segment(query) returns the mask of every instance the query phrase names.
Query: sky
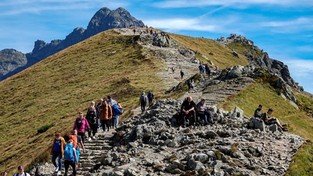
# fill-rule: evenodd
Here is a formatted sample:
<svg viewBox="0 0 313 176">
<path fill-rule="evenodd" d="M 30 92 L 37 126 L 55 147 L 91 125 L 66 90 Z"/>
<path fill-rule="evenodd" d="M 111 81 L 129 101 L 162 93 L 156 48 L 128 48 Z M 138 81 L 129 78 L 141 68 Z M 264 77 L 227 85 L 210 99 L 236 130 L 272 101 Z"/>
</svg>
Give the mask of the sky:
<svg viewBox="0 0 313 176">
<path fill-rule="evenodd" d="M 313 0 L 307 0 L 234 0 L 119 0 L 0 0 L 0 50 L 7 48 L 13 48 L 24 53 L 32 52 L 35 40 L 39 39 L 49 42 L 54 39 L 63 39 L 77 27 L 81 27 L 86 28 L 90 19 L 100 8 L 105 7 L 112 9 L 122 7 L 126 9 L 135 17 L 141 20 L 147 25 L 170 32 L 197 37 L 204 37 L 212 39 L 216 39 L 222 36 L 227 36 L 231 33 L 243 35 L 254 42 L 259 48 L 269 53 L 269 57 L 282 61 L 287 64 L 293 78 L 307 91 L 313 93 Z"/>
</svg>

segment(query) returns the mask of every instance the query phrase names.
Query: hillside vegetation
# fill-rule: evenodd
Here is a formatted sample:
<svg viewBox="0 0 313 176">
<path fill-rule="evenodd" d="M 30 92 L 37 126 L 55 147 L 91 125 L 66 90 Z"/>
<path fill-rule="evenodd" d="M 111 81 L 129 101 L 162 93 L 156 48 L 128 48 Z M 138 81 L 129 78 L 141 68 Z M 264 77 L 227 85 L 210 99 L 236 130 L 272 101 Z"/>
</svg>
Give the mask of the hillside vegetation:
<svg viewBox="0 0 313 176">
<path fill-rule="evenodd" d="M 184 46 L 198 52 L 196 56 L 197 59 L 205 63 L 209 63 L 208 59 L 220 68 L 225 68 L 231 66 L 237 65 L 241 65 L 244 66 L 248 64 L 248 61 L 245 56 L 240 53 L 238 58 L 233 56 L 232 52 L 229 48 L 218 43 L 216 41 L 204 38 L 197 38 L 179 35 L 177 35 L 171 34 L 171 37 L 178 42 Z"/>
<path fill-rule="evenodd" d="M 287 124 L 289 128 L 289 131 L 305 138 L 306 140 L 313 141 L 313 118 L 305 111 L 296 109 L 292 106 L 288 102 L 278 95 L 274 89 L 268 84 L 259 82 L 254 84 L 250 86 L 245 90 L 239 93 L 238 95 L 230 97 L 223 103 L 220 106 L 227 110 L 230 110 L 237 106 L 244 110 L 246 116 L 252 116 L 256 108 L 259 104 L 263 104 L 263 111 L 266 112 L 269 107 L 274 109 L 273 115 L 283 122 L 283 124 Z M 294 176 L 313 175 L 313 146 L 312 142 L 308 142 L 298 151 L 294 158 L 294 160 L 287 173 L 287 175 Z M 302 106 L 308 107 L 312 107 L 313 100 L 307 97 L 298 94 L 298 98 L 301 102 Z"/>
<path fill-rule="evenodd" d="M 8 171 L 11 173 L 16 170 L 16 166 L 22 164 L 30 164 L 32 160 L 47 156 L 42 154 L 47 150 L 52 141 L 54 132 L 58 129 L 64 133 L 71 129 L 78 111 L 85 112 L 91 100 L 97 101 L 104 96 L 111 95 L 119 101 L 120 101 L 126 111 L 138 106 L 138 97 L 143 90 L 153 90 L 157 96 L 164 90 L 164 82 L 155 75 L 162 66 L 161 60 L 153 58 L 153 56 L 146 57 L 142 52 L 149 53 L 136 43 L 136 36 L 120 36 L 112 31 L 108 31 L 97 35 L 62 51 L 48 58 L 20 73 L 0 83 L 0 97 L 1 101 L 0 110 L 0 154 L 0 171 Z M 125 116 L 130 112 L 124 112 Z"/>
</svg>

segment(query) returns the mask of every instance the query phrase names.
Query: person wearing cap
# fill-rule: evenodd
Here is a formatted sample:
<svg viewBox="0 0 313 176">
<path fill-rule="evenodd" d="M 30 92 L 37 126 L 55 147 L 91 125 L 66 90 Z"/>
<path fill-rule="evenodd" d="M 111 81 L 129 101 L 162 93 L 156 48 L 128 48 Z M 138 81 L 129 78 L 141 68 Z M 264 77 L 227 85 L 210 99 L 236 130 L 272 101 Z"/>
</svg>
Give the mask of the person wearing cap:
<svg viewBox="0 0 313 176">
<path fill-rule="evenodd" d="M 30 176 L 30 174 L 25 172 L 24 171 L 24 167 L 22 166 L 18 166 L 18 171 L 15 175 L 14 173 L 14 176 Z"/>
</svg>

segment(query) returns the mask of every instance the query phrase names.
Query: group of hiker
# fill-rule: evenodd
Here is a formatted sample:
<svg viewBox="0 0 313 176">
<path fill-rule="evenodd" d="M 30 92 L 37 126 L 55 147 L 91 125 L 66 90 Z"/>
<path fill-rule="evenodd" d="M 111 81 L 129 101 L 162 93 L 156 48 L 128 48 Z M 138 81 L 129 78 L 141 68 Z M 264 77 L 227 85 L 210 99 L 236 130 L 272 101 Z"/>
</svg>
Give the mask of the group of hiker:
<svg viewBox="0 0 313 176">
<path fill-rule="evenodd" d="M 141 110 L 143 112 L 147 111 L 146 110 L 147 104 L 150 107 L 152 104 L 154 97 L 154 95 L 151 90 L 150 90 L 146 96 L 145 92 L 142 92 L 142 93 L 139 99 Z"/>
<path fill-rule="evenodd" d="M 262 107 L 264 107 L 260 104 L 257 108 L 254 113 L 254 117 L 262 119 L 266 125 L 271 125 L 276 124 L 279 130 L 282 131 L 286 131 L 288 130 L 286 126 L 282 125 L 279 120 L 273 117 L 272 114 L 274 110 L 271 108 L 270 107 L 266 113 L 263 113 L 262 111 Z"/>
<path fill-rule="evenodd" d="M 198 124 L 207 125 L 211 123 L 214 123 L 213 118 L 213 113 L 209 109 L 205 102 L 205 99 L 202 99 L 196 104 L 193 100 L 191 96 L 188 96 L 183 102 L 181 106 L 180 112 L 175 116 L 175 118 L 179 126 L 185 127 L 187 126 L 194 125 Z M 278 130 L 282 131 L 286 131 L 288 130 L 286 126 L 281 124 L 280 121 L 272 116 L 273 110 L 272 108 L 269 108 L 267 112 L 265 113 L 262 112 L 262 105 L 259 105 L 257 109 L 255 110 L 254 117 L 256 117 L 262 119 L 266 125 L 271 125 L 276 124 L 278 128 Z"/>
<path fill-rule="evenodd" d="M 211 111 L 209 111 L 209 109 L 205 102 L 205 99 L 202 99 L 196 104 L 193 100 L 191 96 L 188 96 L 183 102 L 181 106 L 180 112 L 179 113 L 177 117 L 176 115 L 176 120 L 178 123 L 178 125 L 185 127 L 191 125 L 196 125 L 196 123 L 202 124 L 204 125 L 208 125 L 209 123 L 213 123 L 213 115 Z"/>
<path fill-rule="evenodd" d="M 98 128 L 102 127 L 103 131 L 108 131 L 112 128 L 117 128 L 118 124 L 119 116 L 124 112 L 120 104 L 110 96 L 105 97 L 107 98 L 101 99 L 96 105 L 93 100 L 87 110 L 86 116 L 84 117 L 82 112 L 79 112 L 77 117 L 74 122 L 73 129 L 71 135 L 66 136 L 66 140 L 62 137 L 60 132 L 55 132 L 55 135 L 51 151 L 52 157 L 52 162 L 55 167 L 55 171 L 57 175 L 61 175 L 62 167 L 62 158 L 64 161 L 65 172 L 64 175 L 67 176 L 69 167 L 71 165 L 73 172 L 72 176 L 76 176 L 76 169 L 77 169 L 81 151 L 85 150 L 84 144 L 85 142 L 85 133 L 88 132 L 88 141 L 96 139 L 96 135 Z"/>
</svg>

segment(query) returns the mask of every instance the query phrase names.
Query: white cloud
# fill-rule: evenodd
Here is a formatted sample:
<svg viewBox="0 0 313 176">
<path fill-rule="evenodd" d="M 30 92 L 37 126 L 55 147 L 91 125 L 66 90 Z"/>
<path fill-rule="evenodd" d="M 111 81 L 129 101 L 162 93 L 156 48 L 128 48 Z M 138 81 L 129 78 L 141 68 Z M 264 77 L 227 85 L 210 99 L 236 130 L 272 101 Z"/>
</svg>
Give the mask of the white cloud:
<svg viewBox="0 0 313 176">
<path fill-rule="evenodd" d="M 172 18 L 170 19 L 161 19 L 145 20 L 145 23 L 150 26 L 163 29 L 170 31 L 181 30 L 187 30 L 206 31 L 216 31 L 218 28 L 219 27 L 215 25 L 211 25 L 203 24 L 204 23 L 200 20 L 195 18 L 185 19 L 187 18 Z"/>
<path fill-rule="evenodd" d="M 91 0 L 93 1 L 87 0 L 39 0 L 41 1 L 33 0 L 17 0 L 13 1 L 6 1 L 0 2 L 0 8 L 1 12 L 0 15 L 4 16 L 17 15 L 27 13 L 39 13 L 44 11 L 48 11 L 71 10 L 77 10 L 86 9 L 97 8 L 97 9 L 102 6 L 108 7 L 111 8 L 124 7 L 128 5 L 128 3 L 126 2 L 117 1 L 103 0 Z"/>
<path fill-rule="evenodd" d="M 285 0 L 281 1 L 275 0 L 166 0 L 164 1 L 158 2 L 153 4 L 153 6 L 160 8 L 177 8 L 194 7 L 215 6 L 221 5 L 222 6 L 229 5 L 233 4 L 233 7 L 238 7 L 254 5 L 269 5 L 290 6 L 311 6 L 313 5 L 313 1 L 309 0 L 300 0 L 296 1 L 292 0 Z"/>
</svg>

